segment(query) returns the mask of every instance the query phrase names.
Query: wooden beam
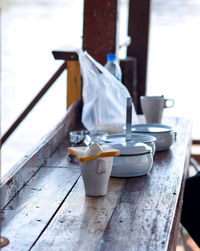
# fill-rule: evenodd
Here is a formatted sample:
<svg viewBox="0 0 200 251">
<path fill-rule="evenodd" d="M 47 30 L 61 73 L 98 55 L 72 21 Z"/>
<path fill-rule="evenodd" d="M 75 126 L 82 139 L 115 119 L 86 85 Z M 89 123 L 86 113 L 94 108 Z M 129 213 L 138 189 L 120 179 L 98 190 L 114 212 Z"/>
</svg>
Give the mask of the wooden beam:
<svg viewBox="0 0 200 251">
<path fill-rule="evenodd" d="M 80 70 L 80 65 L 78 61 L 74 60 L 75 61 L 68 61 L 66 62 L 67 72 L 67 109 L 69 108 L 71 104 L 72 104 L 79 99 L 81 99 L 82 93 L 81 75 Z"/>
<path fill-rule="evenodd" d="M 138 67 L 138 82 L 137 86 L 138 98 L 138 104 L 139 102 L 139 98 L 140 96 L 145 94 L 146 92 L 146 80 L 147 66 L 148 44 L 149 27 L 150 7 L 150 0 L 139 0 L 141 1 L 134 0 L 130 0 L 129 5 L 129 21 L 128 34 L 131 38 L 132 44 L 128 47 L 127 52 L 127 56 L 137 57 Z M 138 112 L 141 113 L 141 107 L 139 106 Z"/>
<path fill-rule="evenodd" d="M 116 47 L 117 39 L 117 17 L 118 19 L 117 12 L 118 0 L 84 0 L 84 16 L 83 39 L 83 49 L 85 50 L 93 57 L 99 62 L 104 65 L 106 62 L 106 55 L 109 53 L 116 53 L 117 45 Z"/>
<path fill-rule="evenodd" d="M 61 51 L 52 51 L 52 53 L 55 59 L 58 60 L 63 60 L 67 61 L 72 60 L 78 60 L 78 56 L 77 52 Z"/>
</svg>

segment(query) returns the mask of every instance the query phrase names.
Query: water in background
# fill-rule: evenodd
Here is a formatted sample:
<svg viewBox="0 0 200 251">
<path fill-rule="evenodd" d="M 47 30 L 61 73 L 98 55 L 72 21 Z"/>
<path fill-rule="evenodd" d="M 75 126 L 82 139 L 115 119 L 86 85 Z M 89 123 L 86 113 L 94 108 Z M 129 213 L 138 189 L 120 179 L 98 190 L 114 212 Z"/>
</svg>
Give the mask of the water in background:
<svg viewBox="0 0 200 251">
<path fill-rule="evenodd" d="M 53 58 L 51 51 L 61 49 L 72 50 L 77 49 L 82 47 L 83 9 L 83 0 L 20 0 L 16 1 L 8 0 L 0 0 L 1 12 L 1 60 L 2 64 L 1 85 L 1 134 L 3 134 L 15 120 L 63 62 Z M 47 133 L 55 126 L 64 115 L 66 111 L 66 72 L 64 72 L 60 78 L 42 99 L 39 103 L 5 143 L 2 148 L 1 159 L 1 174 L 3 175 Z M 123 16 L 120 25 L 120 39 L 123 42 L 127 32 L 127 17 L 126 8 L 128 1 L 124 0 L 121 5 L 120 17 Z M 124 55 L 125 51 L 123 48 L 120 53 Z"/>
<path fill-rule="evenodd" d="M 82 44 L 83 0 L 20 0 L 16 1 L 10 0 L 0 0 L 1 12 L 1 106 L 1 130 L 3 134 L 19 115 L 62 63 L 62 61 L 55 61 L 51 53 L 52 50 L 63 48 L 67 49 L 80 48 Z M 148 94 L 157 95 L 163 94 L 169 98 L 173 98 L 177 101 L 175 107 L 166 111 L 165 115 L 176 115 L 186 117 L 192 117 L 194 121 L 194 131 L 193 136 L 200 138 L 198 111 L 198 86 L 200 82 L 199 64 L 200 52 L 199 48 L 200 40 L 200 0 L 152 0 L 152 7 L 149 50 L 148 77 Z M 1 155 L 2 161 L 1 166 L 2 175 L 12 166 L 39 141 L 41 137 L 51 130 L 64 115 L 66 110 L 66 73 L 64 73 L 22 124 L 3 146 Z M 122 18 L 120 37 L 127 32 L 126 25 L 128 20 Z"/>
<path fill-rule="evenodd" d="M 164 94 L 166 97 L 175 99 L 175 106 L 169 109 L 165 109 L 165 115 L 172 115 L 191 118 L 193 121 L 193 138 L 200 139 L 200 120 L 199 111 L 200 103 L 199 99 L 200 73 L 200 68 L 199 64 L 200 56 L 200 0 L 169 0 L 165 1 L 159 0 L 153 0 L 151 22 L 149 50 L 148 75 L 148 88 L 147 93 L 153 95 L 159 95 Z"/>
<path fill-rule="evenodd" d="M 44 0 L 28 1 L 18 0 L 17 2 L 10 0 L 0 0 L 1 10 L 1 68 L 2 72 L 1 77 L 1 133 L 3 134 L 30 102 L 63 62 L 53 58 L 51 51 L 57 49 L 64 48 L 68 49 L 72 48 L 80 48 L 82 43 L 82 26 L 83 0 L 58 0 L 54 1 Z M 11 167 L 26 153 L 47 133 L 55 126 L 64 115 L 66 111 L 66 70 L 51 89 L 47 93 L 39 103 L 2 147 L 1 160 L 1 169 L 2 175 Z"/>
</svg>

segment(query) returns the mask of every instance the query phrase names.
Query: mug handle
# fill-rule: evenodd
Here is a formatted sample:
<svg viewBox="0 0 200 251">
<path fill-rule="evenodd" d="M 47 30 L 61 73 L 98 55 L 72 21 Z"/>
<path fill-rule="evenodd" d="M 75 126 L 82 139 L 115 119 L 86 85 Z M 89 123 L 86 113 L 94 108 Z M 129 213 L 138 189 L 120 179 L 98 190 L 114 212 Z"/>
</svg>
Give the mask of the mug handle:
<svg viewBox="0 0 200 251">
<path fill-rule="evenodd" d="M 101 174 L 106 173 L 106 161 L 102 159 L 99 159 L 97 165 L 97 174 Z"/>
<path fill-rule="evenodd" d="M 170 108 L 174 106 L 174 100 L 172 99 L 165 99 L 164 109 L 165 108 Z"/>
</svg>

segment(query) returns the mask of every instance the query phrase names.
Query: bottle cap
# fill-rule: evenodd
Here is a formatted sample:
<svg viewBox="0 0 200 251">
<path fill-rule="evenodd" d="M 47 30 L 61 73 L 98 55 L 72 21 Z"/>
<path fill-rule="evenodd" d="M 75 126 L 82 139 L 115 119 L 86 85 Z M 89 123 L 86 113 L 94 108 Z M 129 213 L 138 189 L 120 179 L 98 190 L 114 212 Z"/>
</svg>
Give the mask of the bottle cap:
<svg viewBox="0 0 200 251">
<path fill-rule="evenodd" d="M 107 54 L 107 61 L 116 61 L 116 55 L 114 54 Z"/>
</svg>

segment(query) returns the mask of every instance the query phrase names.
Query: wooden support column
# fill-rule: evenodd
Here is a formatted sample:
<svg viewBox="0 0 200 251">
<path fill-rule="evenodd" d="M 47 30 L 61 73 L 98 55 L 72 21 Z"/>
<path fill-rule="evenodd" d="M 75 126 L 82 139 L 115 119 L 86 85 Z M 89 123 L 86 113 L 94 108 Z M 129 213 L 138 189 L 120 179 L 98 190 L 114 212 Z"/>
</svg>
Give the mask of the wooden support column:
<svg viewBox="0 0 200 251">
<path fill-rule="evenodd" d="M 58 51 L 54 51 L 52 52 L 55 59 L 59 59 L 64 60 L 66 61 L 67 75 L 67 108 L 68 110 L 69 106 L 77 100 L 80 99 L 82 99 L 82 85 L 80 69 L 80 65 L 78 60 L 78 56 L 76 52 Z"/>
<path fill-rule="evenodd" d="M 138 67 L 137 66 L 138 71 L 137 96 L 137 100 L 136 109 L 138 113 L 141 113 L 141 109 L 139 99 L 140 96 L 145 94 L 146 92 L 146 80 L 147 66 L 148 44 L 149 27 L 150 7 L 150 0 L 130 0 L 129 5 L 129 21 L 128 34 L 131 38 L 132 44 L 128 47 L 127 52 L 127 56 L 133 57 L 137 57 L 137 61 Z"/>
<path fill-rule="evenodd" d="M 117 12 L 118 0 L 84 0 L 84 16 L 83 39 L 83 49 L 85 50 L 100 63 L 104 65 L 106 62 L 106 55 L 109 53 L 117 53 L 117 47 L 118 49 L 117 42 L 118 44 L 117 37 L 117 19 L 118 17 Z"/>
<path fill-rule="evenodd" d="M 70 106 L 70 105 L 76 101 L 81 98 L 81 79 L 80 66 L 79 61 L 68 61 L 66 62 L 67 66 L 67 110 Z"/>
</svg>

